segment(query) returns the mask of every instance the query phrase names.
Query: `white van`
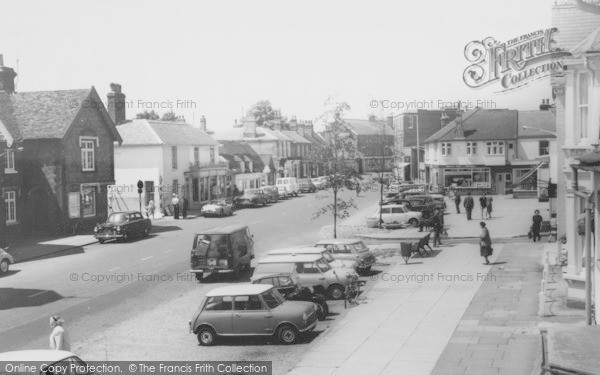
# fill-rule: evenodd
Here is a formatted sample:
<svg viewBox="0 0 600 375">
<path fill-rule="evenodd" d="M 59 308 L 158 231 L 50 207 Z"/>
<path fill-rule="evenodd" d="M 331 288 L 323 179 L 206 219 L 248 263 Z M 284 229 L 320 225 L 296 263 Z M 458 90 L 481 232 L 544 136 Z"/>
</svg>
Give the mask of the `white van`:
<svg viewBox="0 0 600 375">
<path fill-rule="evenodd" d="M 292 196 L 292 195 L 297 197 L 299 193 L 299 186 L 296 178 L 292 177 L 287 177 L 283 178 L 278 178 L 276 181 L 276 186 L 285 186 L 287 189 L 289 195 Z"/>
</svg>

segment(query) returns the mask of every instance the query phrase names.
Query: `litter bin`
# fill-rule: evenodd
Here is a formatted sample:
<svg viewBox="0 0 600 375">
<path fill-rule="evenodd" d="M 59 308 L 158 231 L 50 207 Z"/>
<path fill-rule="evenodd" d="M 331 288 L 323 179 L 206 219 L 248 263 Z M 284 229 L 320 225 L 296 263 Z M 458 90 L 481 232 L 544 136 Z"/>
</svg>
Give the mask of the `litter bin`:
<svg viewBox="0 0 600 375">
<path fill-rule="evenodd" d="M 405 262 L 406 265 L 412 254 L 412 244 L 407 242 L 402 242 L 400 243 L 401 251 L 401 255 Z"/>
<path fill-rule="evenodd" d="M 366 221 L 367 228 L 377 228 L 379 225 L 379 219 L 377 218 L 365 218 L 365 223 Z"/>
</svg>

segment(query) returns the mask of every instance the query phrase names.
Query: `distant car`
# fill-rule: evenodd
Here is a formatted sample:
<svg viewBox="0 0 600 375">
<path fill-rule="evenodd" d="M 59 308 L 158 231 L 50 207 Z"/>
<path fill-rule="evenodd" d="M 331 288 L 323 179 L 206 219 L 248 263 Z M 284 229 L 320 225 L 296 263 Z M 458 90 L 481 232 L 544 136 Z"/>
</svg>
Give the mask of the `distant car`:
<svg viewBox="0 0 600 375">
<path fill-rule="evenodd" d="M 7 248 L 4 249 L 0 248 L 0 274 L 2 274 L 8 272 L 10 264 L 14 264 L 15 262 L 13 257 L 5 250 L 9 249 Z"/>
<path fill-rule="evenodd" d="M 277 185 L 279 186 L 276 186 L 278 192 L 279 198 L 280 199 L 288 200 L 287 199 L 290 194 L 286 186 L 282 185 Z"/>
<path fill-rule="evenodd" d="M 299 334 L 312 331 L 317 325 L 317 307 L 313 302 L 301 301 L 288 301 L 277 291 L 273 285 L 263 284 L 238 284 L 230 286 L 222 287 L 209 291 L 189 323 L 190 332 L 196 334 L 200 344 L 206 346 L 213 345 L 218 336 L 273 336 L 280 342 L 284 344 L 292 344 L 296 342 Z"/>
<path fill-rule="evenodd" d="M 431 186 L 428 191 L 428 193 L 433 195 L 434 194 L 446 195 L 446 190 L 444 186 Z"/>
<path fill-rule="evenodd" d="M 306 287 L 301 285 L 299 278 L 296 272 L 286 274 L 269 275 L 261 278 L 257 278 L 252 281 L 253 284 L 268 284 L 273 285 L 278 292 L 287 300 L 294 301 L 309 301 L 314 303 L 318 306 L 317 316 L 319 320 L 325 320 L 329 311 L 325 296 L 325 292 L 323 289 L 317 290 L 313 287 Z"/>
<path fill-rule="evenodd" d="M 402 224 L 407 223 L 414 227 L 418 227 L 422 218 L 422 213 L 414 211 L 410 211 L 405 205 L 390 204 L 392 205 L 388 205 L 382 206 L 374 213 L 372 217 L 378 219 L 380 215 L 380 209 L 381 211 L 381 216 L 384 223 L 398 223 Z"/>
<path fill-rule="evenodd" d="M 291 177 L 285 177 L 283 178 L 278 178 L 276 181 L 276 186 L 285 186 L 287 189 L 290 196 L 292 195 L 297 197 L 299 193 L 299 188 L 297 178 Z"/>
<path fill-rule="evenodd" d="M 433 212 L 438 205 L 433 199 L 433 198 L 427 195 L 414 195 L 412 196 L 408 196 L 404 198 L 410 202 L 409 210 L 421 212 L 425 214 L 425 212 Z"/>
<path fill-rule="evenodd" d="M 357 264 L 357 271 L 362 273 L 370 271 L 372 266 L 376 261 L 376 257 L 362 240 L 358 239 L 330 239 L 319 241 L 315 246 L 315 247 L 327 249 L 335 259 L 346 261 L 354 260 Z"/>
<path fill-rule="evenodd" d="M 96 372 L 83 370 L 89 368 L 94 365 L 85 362 L 79 358 L 72 352 L 60 350 L 22 350 L 0 353 L 0 362 L 2 369 L 15 375 L 22 375 L 27 374 L 32 375 L 36 373 L 42 375 L 79 374 L 93 374 Z M 27 370 L 26 367 L 19 367 L 29 365 L 39 366 L 38 371 Z M 69 366 L 64 372 L 59 371 L 60 366 Z M 12 371 L 6 370 L 12 367 Z"/>
<path fill-rule="evenodd" d="M 318 178 L 312 178 L 311 180 L 315 186 L 316 189 L 319 190 L 324 189 L 325 187 L 325 183 L 322 179 Z"/>
<path fill-rule="evenodd" d="M 129 211 L 125 212 L 117 212 L 110 215 L 105 223 L 97 225 L 94 229 L 95 235 L 94 237 L 102 244 L 107 240 L 114 239 L 125 242 L 135 236 L 148 236 L 152 227 L 151 220 L 143 217 L 139 211 Z"/>
<path fill-rule="evenodd" d="M 221 217 L 226 216 L 231 216 L 233 213 L 233 206 L 223 199 L 213 200 L 208 204 L 202 206 L 201 210 L 200 215 L 206 217 L 213 216 L 217 216 Z"/>
<path fill-rule="evenodd" d="M 279 194 L 278 190 L 276 186 L 265 186 L 261 188 L 267 196 L 268 198 L 268 203 L 276 203 L 279 199 Z"/>
<path fill-rule="evenodd" d="M 434 199 L 434 196 L 427 194 L 423 194 L 421 195 L 414 195 L 406 198 L 412 202 L 410 203 L 414 206 L 418 205 L 416 204 L 412 204 L 413 200 L 415 203 L 417 200 L 423 202 L 423 204 L 430 205 L 433 209 L 438 208 L 443 210 L 447 207 L 443 199 L 443 196 L 438 196 L 438 199 Z"/>
<path fill-rule="evenodd" d="M 254 207 L 258 205 L 262 205 L 264 206 L 267 204 L 268 198 L 262 189 L 246 189 L 243 195 L 236 198 L 235 204 L 239 207 Z"/>
<path fill-rule="evenodd" d="M 436 207 L 441 209 L 444 210 L 447 208 L 444 195 L 440 194 L 429 194 L 432 198 L 436 204 Z"/>
<path fill-rule="evenodd" d="M 303 179 L 298 179 L 299 192 L 306 193 L 308 192 L 313 193 L 317 190 L 311 179 L 307 178 L 301 178 Z"/>
</svg>

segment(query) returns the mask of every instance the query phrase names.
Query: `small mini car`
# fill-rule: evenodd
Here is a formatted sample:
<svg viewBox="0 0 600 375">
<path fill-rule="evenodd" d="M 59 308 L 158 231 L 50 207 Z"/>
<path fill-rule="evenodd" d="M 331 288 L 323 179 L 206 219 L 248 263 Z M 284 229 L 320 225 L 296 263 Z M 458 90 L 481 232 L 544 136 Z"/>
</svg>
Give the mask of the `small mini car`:
<svg viewBox="0 0 600 375">
<path fill-rule="evenodd" d="M 0 274 L 2 274 L 8 272 L 10 264 L 14 264 L 15 262 L 13 257 L 5 250 L 9 249 L 7 248 L 4 249 L 0 248 Z"/>
<path fill-rule="evenodd" d="M 126 212 L 117 212 L 110 215 L 105 223 L 97 225 L 94 229 L 95 234 L 94 236 L 102 245 L 106 240 L 115 239 L 125 242 L 132 237 L 137 236 L 148 236 L 152 227 L 151 220 L 143 217 L 139 211 L 128 211 Z"/>
<path fill-rule="evenodd" d="M 196 334 L 200 344 L 206 346 L 214 344 L 218 336 L 273 336 L 283 344 L 292 344 L 296 342 L 299 335 L 305 332 L 311 332 L 317 326 L 317 307 L 313 302 L 301 301 L 288 301 L 277 291 L 273 285 L 263 284 L 238 284 L 219 288 L 209 291 L 190 321 L 189 326 L 190 333 Z"/>
<path fill-rule="evenodd" d="M 265 206 L 268 202 L 268 198 L 262 189 L 246 189 L 243 195 L 236 198 L 235 202 L 237 207 L 254 207 L 258 205 L 262 205 Z"/>
<path fill-rule="evenodd" d="M 221 217 L 226 216 L 231 216 L 233 213 L 233 206 L 223 199 L 218 200 L 213 200 L 208 204 L 202 206 L 201 210 L 200 215 L 206 217 L 213 216 L 217 216 Z"/>
<path fill-rule="evenodd" d="M 362 273 L 370 271 L 372 266 L 376 261 L 376 257 L 362 240 L 358 239 L 331 239 L 319 241 L 315 246 L 315 247 L 327 249 L 334 258 L 343 261 L 355 261 L 357 264 L 357 271 Z"/>
</svg>

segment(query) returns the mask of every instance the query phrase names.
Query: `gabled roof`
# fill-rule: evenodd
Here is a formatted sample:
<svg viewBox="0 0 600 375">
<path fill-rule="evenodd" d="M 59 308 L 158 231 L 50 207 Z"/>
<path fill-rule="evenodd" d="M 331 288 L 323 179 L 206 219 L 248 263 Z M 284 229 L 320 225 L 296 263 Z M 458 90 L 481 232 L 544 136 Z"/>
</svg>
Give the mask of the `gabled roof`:
<svg viewBox="0 0 600 375">
<path fill-rule="evenodd" d="M 167 145 L 214 146 L 218 146 L 218 142 L 205 132 L 186 123 L 172 122 L 155 121 L 143 119 L 137 119 L 122 124 L 117 127 L 123 139 L 123 144 L 128 145 Z"/>
<path fill-rule="evenodd" d="M 518 111 L 518 128 L 517 132 L 519 138 L 556 138 L 556 134 L 551 134 L 548 132 L 552 132 L 556 133 L 556 119 L 554 113 L 549 110 L 533 110 L 529 111 Z M 523 129 L 524 126 L 532 128 L 542 129 L 547 131 L 542 131 L 534 129 Z"/>
<path fill-rule="evenodd" d="M 252 160 L 253 172 L 262 172 L 265 165 L 260 157 L 248 143 L 239 141 L 233 141 L 224 140 L 219 141 L 222 145 L 222 146 L 219 152 L 222 157 L 229 161 L 231 169 L 239 169 L 238 159 L 237 161 L 235 157 L 245 160 L 245 158 Z"/>
<path fill-rule="evenodd" d="M 381 135 L 383 131 L 383 126 L 385 129 L 386 135 L 393 135 L 394 133 L 393 129 L 388 126 L 387 124 L 383 124 L 380 122 L 371 121 L 367 119 L 344 119 L 345 122 L 351 130 L 357 135 L 369 135 L 376 134 Z"/>
<path fill-rule="evenodd" d="M 114 141 L 122 141 L 116 129 L 94 87 L 89 89 L 28 92 L 8 94 L 4 93 L 0 96 L 0 121 L 15 139 L 62 139 L 74 123 L 76 117 L 83 107 L 98 108 L 100 115 L 112 134 Z"/>
<path fill-rule="evenodd" d="M 308 140 L 298 133 L 294 131 L 288 130 L 283 130 L 282 133 L 291 139 L 292 139 L 293 142 L 298 143 L 307 144 L 311 144 L 312 142 Z"/>
<path fill-rule="evenodd" d="M 231 140 L 241 140 L 249 142 L 260 140 L 267 141 L 287 141 L 291 143 L 292 139 L 288 137 L 281 132 L 274 130 L 266 128 L 260 127 L 256 127 L 256 137 L 244 137 L 244 127 L 230 127 L 228 128 L 218 128 L 214 129 L 215 135 L 218 139 Z"/>
<path fill-rule="evenodd" d="M 454 130 L 458 127 L 459 121 L 464 132 L 464 139 L 469 140 L 499 140 L 516 139 L 517 135 L 517 125 L 518 117 L 517 110 L 499 109 L 486 109 L 476 108 L 465 113 L 460 117 L 454 120 L 424 141 L 426 143 L 450 140 L 454 140 Z"/>
<path fill-rule="evenodd" d="M 586 53 L 596 53 L 600 52 L 600 27 L 593 31 L 589 34 L 570 50 L 571 54 L 575 57 L 580 57 Z"/>
<path fill-rule="evenodd" d="M 266 134 L 272 135 L 274 137 L 278 140 L 283 141 L 295 141 L 291 137 L 286 134 L 283 133 L 287 131 L 280 131 L 272 129 L 261 127 L 257 127 L 257 132 L 262 131 Z"/>
</svg>

